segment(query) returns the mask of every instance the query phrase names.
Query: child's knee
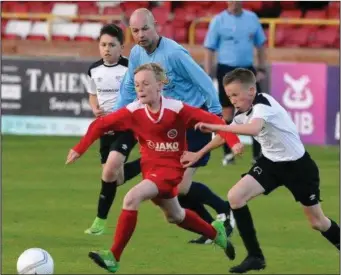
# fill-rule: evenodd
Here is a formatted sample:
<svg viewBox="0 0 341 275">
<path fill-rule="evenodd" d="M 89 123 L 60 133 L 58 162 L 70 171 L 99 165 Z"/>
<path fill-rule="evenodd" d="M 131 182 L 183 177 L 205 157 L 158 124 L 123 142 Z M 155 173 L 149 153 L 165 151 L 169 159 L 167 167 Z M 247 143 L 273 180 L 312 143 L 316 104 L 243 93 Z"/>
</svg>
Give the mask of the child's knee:
<svg viewBox="0 0 341 275">
<path fill-rule="evenodd" d="M 173 224 L 177 224 L 181 223 L 184 219 L 185 217 L 185 213 L 184 209 L 181 209 L 181 210 L 171 213 L 166 213 L 166 218 L 168 222 Z"/>
<path fill-rule="evenodd" d="M 238 192 L 234 192 L 230 190 L 227 195 L 227 198 L 230 205 L 232 209 L 238 209 L 242 207 L 246 204 L 246 200 L 242 197 L 244 196 L 240 196 Z"/>
<path fill-rule="evenodd" d="M 124 198 L 123 203 L 123 209 L 132 210 L 137 210 L 141 202 L 141 200 L 139 196 L 137 196 L 135 192 L 128 192 Z"/>
<path fill-rule="evenodd" d="M 309 220 L 311 228 L 318 231 L 323 232 L 327 231 L 329 229 L 331 221 L 330 223 L 330 221 L 327 217 L 323 217 L 319 219 L 311 219 Z"/>
</svg>

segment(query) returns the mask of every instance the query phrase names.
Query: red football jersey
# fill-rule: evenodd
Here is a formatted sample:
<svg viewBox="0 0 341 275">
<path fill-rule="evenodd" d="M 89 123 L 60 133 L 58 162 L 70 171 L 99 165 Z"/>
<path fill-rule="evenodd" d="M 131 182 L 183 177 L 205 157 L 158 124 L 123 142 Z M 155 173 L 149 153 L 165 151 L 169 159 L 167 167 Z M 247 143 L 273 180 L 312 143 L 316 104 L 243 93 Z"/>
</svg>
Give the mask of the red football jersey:
<svg viewBox="0 0 341 275">
<path fill-rule="evenodd" d="M 181 168 L 180 157 L 187 148 L 186 139 L 186 128 L 193 128 L 196 123 L 201 122 L 220 124 L 224 124 L 223 120 L 216 116 L 200 109 L 189 106 L 177 100 L 161 97 L 161 108 L 159 112 L 154 114 L 149 111 L 146 105 L 136 101 L 117 111 L 103 117 L 98 118 L 90 125 L 87 133 L 81 140 L 79 144 L 74 147 L 75 151 L 81 154 L 85 152 L 90 145 L 104 133 L 110 130 L 119 131 L 132 130 L 137 138 L 140 145 L 140 149 L 142 166 L 146 165 L 164 166 L 177 168 Z M 231 146 L 239 142 L 238 138 L 235 134 L 223 132 L 219 133 L 227 142 Z"/>
</svg>

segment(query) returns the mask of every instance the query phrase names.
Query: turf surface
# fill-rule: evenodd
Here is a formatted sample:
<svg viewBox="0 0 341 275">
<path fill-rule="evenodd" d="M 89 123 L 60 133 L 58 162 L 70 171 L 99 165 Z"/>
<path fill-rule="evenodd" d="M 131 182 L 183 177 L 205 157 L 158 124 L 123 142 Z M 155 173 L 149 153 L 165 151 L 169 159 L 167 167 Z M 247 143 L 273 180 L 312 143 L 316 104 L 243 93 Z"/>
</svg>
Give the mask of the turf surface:
<svg viewBox="0 0 341 275">
<path fill-rule="evenodd" d="M 100 184 L 100 164 L 96 145 L 76 164 L 66 167 L 64 163 L 69 148 L 77 142 L 79 138 L 51 137 L 29 137 L 3 136 L 2 144 L 2 273 L 16 274 L 16 261 L 21 252 L 30 247 L 41 247 L 50 252 L 55 262 L 55 273 L 64 274 L 100 274 L 107 273 L 93 264 L 86 256 L 90 250 L 109 248 L 112 240 L 112 235 L 124 195 L 131 186 L 139 181 L 140 176 L 119 189 L 118 195 L 109 217 L 109 232 L 102 236 L 88 236 L 82 232 L 92 223 L 95 213 Z M 290 193 L 284 188 L 280 188 L 270 196 L 263 196 L 250 203 L 260 241 L 268 263 L 267 269 L 259 273 L 270 274 L 339 274 L 339 253 L 318 233 L 310 229 L 299 204 L 295 203 Z M 166 223 L 161 212 L 149 202 L 145 202 L 141 207 L 137 229 L 122 258 L 119 273 L 160 274 L 170 273 L 186 274 L 226 274 L 233 263 L 228 261 L 218 247 L 186 244 L 194 235 Z M 307 147 L 319 166 L 322 180 L 321 188 L 324 212 L 339 223 L 339 147 Z M 208 166 L 197 171 L 196 180 L 206 183 L 221 196 L 225 196 L 227 191 L 250 166 L 250 147 L 235 166 L 221 167 L 221 150 L 215 150 Z M 236 265 L 244 258 L 246 252 L 237 233 L 233 237 L 237 252 Z M 131 160 L 139 155 L 136 150 L 131 154 Z"/>
</svg>

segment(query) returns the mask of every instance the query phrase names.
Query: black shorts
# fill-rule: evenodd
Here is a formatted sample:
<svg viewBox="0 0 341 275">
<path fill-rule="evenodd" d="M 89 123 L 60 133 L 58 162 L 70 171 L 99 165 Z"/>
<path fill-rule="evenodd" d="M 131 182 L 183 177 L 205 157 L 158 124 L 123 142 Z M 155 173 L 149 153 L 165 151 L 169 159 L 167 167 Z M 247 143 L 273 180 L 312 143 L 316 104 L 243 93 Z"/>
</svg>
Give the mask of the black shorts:
<svg viewBox="0 0 341 275">
<path fill-rule="evenodd" d="M 115 151 L 119 152 L 125 156 L 127 161 L 127 159 L 131 151 L 137 142 L 132 131 L 125 131 L 123 132 L 116 132 L 113 134 L 109 134 L 103 135 L 100 139 L 100 152 L 101 162 L 102 164 L 106 163 L 108 156 L 111 151 Z"/>
<path fill-rule="evenodd" d="M 318 204 L 320 201 L 320 192 L 319 185 L 320 181 L 318 168 L 315 162 L 311 158 L 307 151 L 301 158 L 295 161 L 279 162 L 274 162 L 262 156 L 257 161 L 255 165 L 249 170 L 248 174 L 255 178 L 265 190 L 264 194 L 267 195 L 280 186 L 285 186 L 291 192 L 295 199 L 305 206 L 310 206 Z"/>
<path fill-rule="evenodd" d="M 256 69 L 255 71 L 254 67 L 233 67 L 226 65 L 222 64 L 218 64 L 217 67 L 217 76 L 219 95 L 219 100 L 222 107 L 233 107 L 233 106 L 230 101 L 225 92 L 223 84 L 223 79 L 226 74 L 232 71 L 237 68 L 243 68 L 251 70 L 255 75 L 256 73 Z M 261 92 L 259 83 L 257 81 L 257 92 Z"/>
</svg>

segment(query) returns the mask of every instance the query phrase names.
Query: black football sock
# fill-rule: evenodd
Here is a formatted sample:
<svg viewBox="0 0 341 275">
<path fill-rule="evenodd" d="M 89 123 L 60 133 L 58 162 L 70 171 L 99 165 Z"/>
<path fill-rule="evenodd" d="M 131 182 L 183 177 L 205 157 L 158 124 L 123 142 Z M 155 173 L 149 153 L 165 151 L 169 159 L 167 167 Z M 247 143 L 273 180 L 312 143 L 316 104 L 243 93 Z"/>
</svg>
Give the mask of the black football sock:
<svg viewBox="0 0 341 275">
<path fill-rule="evenodd" d="M 204 220 L 208 223 L 211 224 L 214 220 L 210 213 L 209 213 L 203 205 L 195 201 L 191 201 L 187 196 L 181 195 L 178 197 L 179 201 L 179 202 L 182 207 L 182 208 L 186 208 L 191 210 L 195 212 Z"/>
<path fill-rule="evenodd" d="M 225 143 L 224 142 L 223 147 L 224 156 L 227 155 L 231 154 L 232 152 L 230 147 Z"/>
<path fill-rule="evenodd" d="M 180 205 L 184 208 L 186 208 L 192 210 L 197 213 L 200 217 L 208 223 L 212 223 L 214 220 L 210 213 L 209 213 L 203 205 L 195 201 L 190 200 L 186 195 L 181 195 L 178 197 Z"/>
<path fill-rule="evenodd" d="M 221 214 L 224 213 L 229 214 L 230 210 L 230 206 L 228 202 L 222 199 L 214 193 L 205 185 L 201 183 L 197 182 L 192 182 L 191 186 L 186 196 L 191 200 L 189 201 L 195 201 L 200 203 L 204 205 L 207 205 L 213 208 L 217 213 L 217 214 Z"/>
<path fill-rule="evenodd" d="M 140 161 L 141 160 L 140 158 L 135 160 L 124 164 L 124 182 L 128 181 L 133 178 L 140 174 L 141 170 Z"/>
<path fill-rule="evenodd" d="M 231 148 L 227 145 L 226 141 L 223 145 L 223 147 L 224 155 L 228 155 L 232 153 Z M 233 121 L 229 120 L 225 120 L 225 121 L 227 125 L 231 123 Z"/>
<path fill-rule="evenodd" d="M 338 224 L 332 220 L 330 218 L 331 224 L 330 228 L 326 231 L 320 233 L 331 243 L 339 250 L 340 250 L 340 229 Z"/>
<path fill-rule="evenodd" d="M 97 217 L 103 219 L 107 219 L 108 214 L 115 197 L 116 193 L 117 185 L 117 181 L 110 182 L 106 182 L 102 180 L 102 186 L 101 191 L 99 196 Z"/>
<path fill-rule="evenodd" d="M 245 246 L 250 256 L 254 256 L 262 258 L 264 258 L 263 254 L 256 236 L 256 230 L 255 230 L 251 214 L 249 209 L 247 205 L 246 205 L 241 208 L 237 209 L 232 209 L 238 230 Z"/>
</svg>

